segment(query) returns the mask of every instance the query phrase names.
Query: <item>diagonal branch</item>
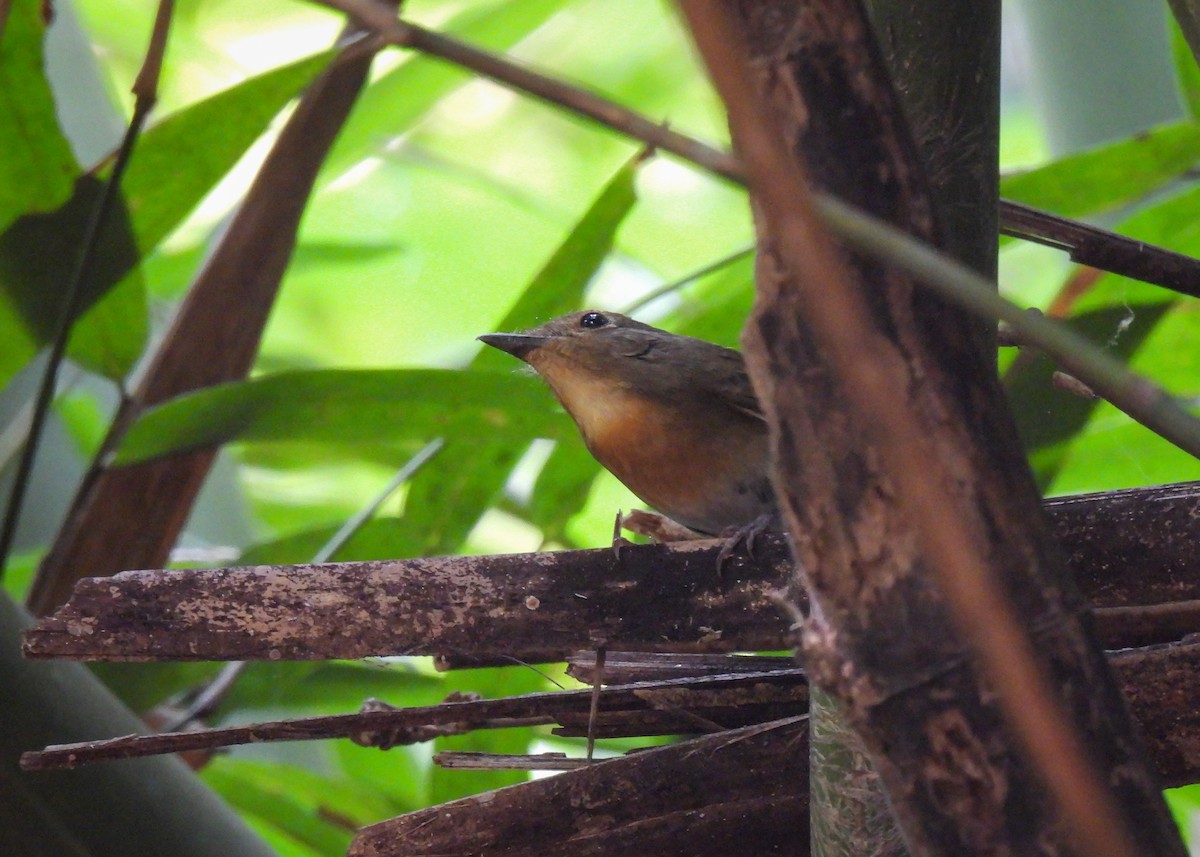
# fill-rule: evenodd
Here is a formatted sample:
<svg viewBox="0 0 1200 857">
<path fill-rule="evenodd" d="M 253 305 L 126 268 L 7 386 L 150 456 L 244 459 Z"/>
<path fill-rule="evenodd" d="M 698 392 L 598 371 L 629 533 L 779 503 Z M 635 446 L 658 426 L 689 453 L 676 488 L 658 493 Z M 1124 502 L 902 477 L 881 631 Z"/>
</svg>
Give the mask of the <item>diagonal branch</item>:
<svg viewBox="0 0 1200 857">
<path fill-rule="evenodd" d="M 713 572 L 723 541 L 713 540 L 628 548 L 618 562 L 609 549 L 477 557 L 448 557 L 324 565 L 135 572 L 80 583 L 71 602 L 26 634 L 26 655 L 107 660 L 294 658 L 352 658 L 401 653 L 453 655 L 455 660 L 554 661 L 599 642 L 659 651 L 778 649 L 792 645 L 786 619 L 777 606 L 775 592 L 791 572 L 791 558 L 784 538 L 763 537 L 753 560 L 738 553 L 730 560 L 723 583 Z M 1177 538 L 1200 514 L 1200 486 L 1192 483 L 1049 500 L 1044 504 L 1085 596 L 1098 608 L 1096 625 L 1110 648 L 1172 642 L 1200 629 L 1200 583 L 1192 572 L 1194 549 Z M 668 623 L 663 616 L 688 617 Z M 456 606 L 448 621 L 446 604 Z"/>
<path fill-rule="evenodd" d="M 405 735 L 389 745 L 429 740 L 418 731 L 453 724 L 456 734 L 473 730 L 559 723 L 577 728 L 586 723 L 594 696 L 591 690 L 534 693 L 495 699 L 444 702 L 433 706 L 402 708 L 372 708 L 354 713 L 282 720 L 214 729 L 125 737 L 51 747 L 22 755 L 21 766 L 26 771 L 72 768 L 93 763 L 254 743 L 339 738 L 353 738 L 368 746 L 376 744 L 376 736 Z M 606 687 L 599 695 L 600 715 L 633 711 L 652 715 L 658 698 L 672 695 L 679 704 L 714 717 L 719 707 L 727 714 L 744 706 L 739 721 L 726 724 L 729 729 L 803 713 L 807 700 L 807 682 L 802 669 L 792 666 L 782 669 L 738 674 L 633 683 Z M 657 725 L 644 735 L 687 731 L 685 718 L 675 718 L 665 732 Z M 415 737 L 403 733 L 419 732 Z"/>
<path fill-rule="evenodd" d="M 46 365 L 37 392 L 26 442 L 17 467 L 0 532 L 0 578 L 3 575 L 16 533 L 34 463 L 57 384 L 58 375 L 83 296 L 83 284 L 93 264 L 102 230 L 118 198 L 120 183 L 144 124 L 157 101 L 157 90 L 174 4 L 173 0 L 160 0 L 147 53 L 133 87 L 135 98 L 132 116 L 114 160 L 113 167 L 87 226 L 76 268 L 64 291 L 63 305 L 57 320 Z"/>
<path fill-rule="evenodd" d="M 301 98 L 211 256 L 197 276 L 132 395 L 121 403 L 101 449 L 78 489 L 66 517 L 36 575 L 29 596 L 30 611 L 43 614 L 64 601 L 81 573 L 108 574 L 127 569 L 163 566 L 217 452 L 210 448 L 128 467 L 113 467 L 108 460 L 130 425 L 145 408 L 186 391 L 244 377 L 253 362 L 265 324 L 292 251 L 300 220 L 318 169 L 366 79 L 377 44 L 375 39 L 352 39 Z"/>
<path fill-rule="evenodd" d="M 313 0 L 346 11 L 352 7 L 395 45 L 411 48 L 475 72 L 513 90 L 587 118 L 628 137 L 674 155 L 717 176 L 745 185 L 745 172 L 739 161 L 730 153 L 672 129 L 614 101 L 560 79 L 531 70 L 508 59 L 406 21 L 384 16 L 372 0 Z M 1008 235 L 1062 249 L 1078 263 L 1125 275 L 1192 296 L 1200 296 L 1200 262 L 1187 256 L 1002 198 L 999 202 L 1000 231 Z M 842 227 L 834 222 L 835 232 Z"/>
<path fill-rule="evenodd" d="M 748 54 L 735 20 L 717 0 L 683 3 L 694 37 L 724 102 L 767 238 L 772 242 L 771 269 L 784 273 L 760 278 L 758 303 L 747 333 L 748 363 L 771 427 L 777 460 L 777 489 L 820 620 L 809 632 L 808 652 L 826 663 L 816 672 L 850 709 L 867 742 L 881 750 L 899 737 L 871 715 L 893 698 L 882 688 L 869 692 L 885 661 L 859 658 L 875 627 L 863 608 L 886 600 L 896 609 L 885 614 L 902 634 L 916 631 L 912 651 L 944 651 L 946 614 L 977 659 L 1038 781 L 1013 787 L 1033 801 L 1044 788 L 1054 800 L 1075 842 L 1096 854 L 1130 857 L 1141 850 L 1126 816 L 1095 763 L 1088 743 L 1129 747 L 1133 737 L 1119 707 L 1109 706 L 1082 730 L 1056 689 L 1006 589 L 1023 579 L 1008 574 L 1011 532 L 995 520 L 1032 499 L 1028 486 L 1002 485 L 998 503 L 988 485 L 994 461 L 1012 458 L 1013 432 L 982 459 L 967 425 L 979 419 L 997 392 L 963 352 L 970 343 L 926 341 L 939 330 L 935 319 L 913 326 L 909 312 L 940 313 L 945 323 L 955 316 L 928 302 L 915 303 L 904 279 L 888 278 L 839 252 L 818 215 L 805 173 L 807 156 L 848 144 L 837 121 L 858 111 L 880 122 L 881 103 L 840 78 L 832 86 L 850 105 L 816 92 L 800 92 L 802 118 L 783 130 L 781 110 L 750 80 Z M 903 827 L 930 854 L 947 846 L 972 820 L 957 810 L 923 811 L 911 797 L 929 771 L 905 766 L 894 749 L 885 753 L 885 777 Z M 1035 576 L 1032 606 L 1057 626 L 1066 646 L 1056 665 L 1063 675 L 1092 685 L 1098 698 L 1113 697 L 1107 675 L 1092 664 L 1097 654 L 1076 616 L 1055 607 L 1052 559 L 1038 556 Z M 826 369 L 836 390 L 829 410 L 847 424 L 853 440 L 816 461 L 791 452 L 809 436 L 811 390 L 797 380 L 805 333 L 813 338 L 822 358 L 808 368 Z M 850 169 L 887 172 L 888 181 L 844 181 L 828 158 L 822 163 L 842 192 L 867 194 L 874 185 L 889 197 L 876 203 L 908 228 L 922 228 L 919 189 L 893 190 L 911 164 L 896 156 L 900 143 L 886 137 L 858 153 L 878 158 L 853 164 Z M 1139 803 L 1154 819 L 1138 838 L 1178 849 L 1163 803 L 1128 750 L 1120 756 L 1139 792 Z M 863 555 L 861 538 L 838 530 L 842 523 L 865 518 L 891 539 L 915 540 L 916 553 L 900 552 L 881 561 Z M 880 458 L 879 469 L 860 464 L 873 491 L 897 495 L 895 504 L 869 499 L 866 509 L 842 494 L 863 490 L 839 471 L 839 454 Z M 858 46 L 866 29 L 860 5 L 834 3 L 810 16 L 843 26 L 843 42 Z M 821 466 L 838 485 L 837 508 L 826 508 L 827 497 L 804 498 L 805 465 Z M 917 591 L 925 573 L 934 579 L 946 604 Z M 834 581 L 830 565 L 853 564 L 852 586 Z M 967 711 L 978 689 L 963 681 L 955 698 Z M 946 384 L 971 391 L 967 409 L 953 399 Z M 814 541 L 835 552 L 809 565 Z M 954 832 L 934 845 L 935 829 L 948 822 Z M 857 80 L 873 72 L 854 65 L 843 73 Z M 943 375 L 952 355 L 960 360 L 952 381 Z M 814 510 L 830 519 L 810 528 Z M 823 121 L 834 126 L 806 134 Z M 1020 770 L 1010 759 L 1003 770 Z M 1040 541 L 1036 525 L 1028 538 Z"/>
</svg>

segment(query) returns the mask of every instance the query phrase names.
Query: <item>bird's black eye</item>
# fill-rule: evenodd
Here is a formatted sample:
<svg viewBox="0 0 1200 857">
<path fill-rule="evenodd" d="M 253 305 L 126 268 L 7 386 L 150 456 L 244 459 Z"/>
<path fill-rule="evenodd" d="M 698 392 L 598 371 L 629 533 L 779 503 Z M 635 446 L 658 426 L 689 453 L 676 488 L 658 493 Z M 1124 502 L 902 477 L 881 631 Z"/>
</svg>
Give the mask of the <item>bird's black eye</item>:
<svg viewBox="0 0 1200 857">
<path fill-rule="evenodd" d="M 598 312 L 586 312 L 579 320 L 580 328 L 591 329 L 603 327 L 609 324 L 609 319 L 604 315 Z"/>
</svg>

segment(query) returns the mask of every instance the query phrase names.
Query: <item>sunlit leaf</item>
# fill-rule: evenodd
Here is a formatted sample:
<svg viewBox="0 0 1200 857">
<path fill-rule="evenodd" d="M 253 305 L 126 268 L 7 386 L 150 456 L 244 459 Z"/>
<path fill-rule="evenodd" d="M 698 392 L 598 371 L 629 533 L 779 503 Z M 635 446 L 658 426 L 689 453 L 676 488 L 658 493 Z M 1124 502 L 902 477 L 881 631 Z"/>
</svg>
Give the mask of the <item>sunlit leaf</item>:
<svg viewBox="0 0 1200 857">
<path fill-rule="evenodd" d="M 0 127 L 0 232 L 22 214 L 53 210 L 67 199 L 79 170 L 69 146 L 58 125 L 54 98 L 44 73 L 43 41 L 45 33 L 43 18 L 44 4 L 39 0 L 15 0 L 7 10 L 0 42 L 0 114 L 4 117 Z"/>
<path fill-rule="evenodd" d="M 477 78 L 466 71 L 441 60 L 417 54 L 373 82 L 361 95 L 355 110 L 326 161 L 325 174 L 334 178 L 365 158 L 382 152 L 389 142 L 405 132 L 448 94 Z M 503 52 L 541 25 L 565 5 L 564 0 L 510 0 L 502 3 L 469 8 L 441 26 L 439 30 L 485 50 Z"/>
<path fill-rule="evenodd" d="M 141 137 L 122 183 L 124 205 L 117 207 L 101 235 L 100 250 L 83 285 L 81 308 L 84 312 L 123 278 L 184 219 L 265 130 L 273 117 L 326 65 L 335 53 L 328 51 L 253 78 L 169 116 Z M 79 179 L 69 200 L 51 213 L 22 217 L 0 236 L 0 288 L 7 299 L 0 302 L 0 336 L 7 338 L 0 352 L 0 384 L 25 363 L 52 329 L 61 310 L 61 297 L 75 267 L 85 227 L 101 192 L 105 169 L 97 177 L 89 174 Z M 130 356 L 140 352 L 145 330 L 143 301 L 126 299 L 117 318 L 112 317 L 117 305 L 83 322 L 97 325 L 98 331 L 80 333 L 83 360 L 96 369 L 127 366 Z M 127 316 L 123 335 L 132 341 L 116 347 L 110 339 L 121 335 L 122 317 Z"/>
<path fill-rule="evenodd" d="M 484 511 L 497 497 L 512 469 L 534 435 L 491 442 L 468 441 L 452 442 L 412 482 L 402 523 L 408 535 L 397 542 L 397 550 L 425 553 L 449 553 L 458 548 Z M 633 158 L 617 172 L 495 329 L 501 331 L 520 330 L 579 306 L 586 287 L 613 246 L 616 232 L 636 200 L 634 177 L 641 158 Z M 512 367 L 515 358 L 487 348 L 471 362 L 471 367 Z M 565 417 L 557 420 L 560 430 L 573 431 Z"/>
<path fill-rule="evenodd" d="M 131 427 L 118 452 L 116 464 L 127 464 L 179 451 L 237 440 L 244 442 L 302 440 L 342 444 L 394 442 L 404 439 L 427 440 L 442 434 L 479 440 L 494 436 L 523 438 L 556 434 L 562 423 L 552 419 L 550 394 L 532 378 L 511 373 L 439 370 L 313 370 L 280 373 L 244 382 L 217 385 L 174 399 L 148 411 Z"/>
<path fill-rule="evenodd" d="M 315 775 L 290 766 L 226 758 L 215 760 L 202 771 L 202 779 L 229 803 L 243 813 L 258 817 L 319 854 L 338 857 L 345 854 L 353 834 L 352 822 L 334 824 L 324 815 L 325 801 L 319 796 L 313 796 L 311 788 L 300 788 L 301 784 L 312 779 Z M 328 799 L 332 802 L 337 792 L 331 781 Z"/>
<path fill-rule="evenodd" d="M 1157 127 L 1124 140 L 1065 157 L 1039 168 L 1003 177 L 1001 184 L 1001 196 L 1064 216 L 1077 217 L 1108 211 L 1141 198 L 1181 175 L 1200 160 L 1200 125 L 1190 122 L 1181 122 Z"/>
</svg>

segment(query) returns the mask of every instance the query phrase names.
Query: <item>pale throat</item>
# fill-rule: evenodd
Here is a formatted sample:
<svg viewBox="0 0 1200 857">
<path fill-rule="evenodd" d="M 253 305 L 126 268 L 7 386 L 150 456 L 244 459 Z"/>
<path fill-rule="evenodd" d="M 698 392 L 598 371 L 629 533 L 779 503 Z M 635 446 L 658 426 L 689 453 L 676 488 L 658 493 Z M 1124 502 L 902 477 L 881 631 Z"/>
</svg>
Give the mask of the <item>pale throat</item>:
<svg viewBox="0 0 1200 857">
<path fill-rule="evenodd" d="M 576 423 L 588 444 L 605 445 L 605 439 L 630 428 L 630 423 L 638 418 L 644 406 L 641 397 L 632 392 L 627 384 L 611 378 L 604 378 L 570 367 L 565 367 L 554 360 L 545 360 L 535 367 Z"/>
</svg>

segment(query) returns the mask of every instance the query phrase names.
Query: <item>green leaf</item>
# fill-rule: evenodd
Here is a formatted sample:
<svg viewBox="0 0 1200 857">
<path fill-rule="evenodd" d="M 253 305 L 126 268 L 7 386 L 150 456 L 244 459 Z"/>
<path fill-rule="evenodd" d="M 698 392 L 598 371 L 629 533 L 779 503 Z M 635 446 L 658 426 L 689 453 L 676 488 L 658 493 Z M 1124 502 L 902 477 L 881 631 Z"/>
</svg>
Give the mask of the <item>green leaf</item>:
<svg viewBox="0 0 1200 857">
<path fill-rule="evenodd" d="M 478 520 L 502 489 L 507 477 L 535 435 L 528 434 L 523 438 L 512 437 L 493 441 L 448 442 L 446 448 L 411 482 L 403 522 L 404 532 L 391 555 L 452 553 L 460 546 Z M 611 250 L 617 230 L 636 202 L 635 173 L 642 159 L 640 155 L 629 160 L 617 172 L 494 330 L 507 331 L 525 328 L 579 306 L 587 286 Z M 472 368 L 512 367 L 515 358 L 485 347 L 470 364 Z M 565 417 L 556 420 L 562 431 L 574 431 Z"/>
<path fill-rule="evenodd" d="M 8 10 L 0 43 L 0 114 L 5 118 L 0 124 L 0 214 L 0 230 L 6 229 L 19 215 L 52 210 L 62 204 L 70 195 L 73 183 L 80 170 L 58 125 L 54 98 L 44 72 L 43 40 L 45 35 L 44 4 L 39 0 L 16 0 Z"/>
<path fill-rule="evenodd" d="M 1052 377 L 1057 368 L 1047 357 L 1038 355 L 1013 363 L 1004 379 L 1013 407 L 1015 421 L 1038 483 L 1044 489 L 1055 480 L 1073 444 L 1089 422 L 1098 402 L 1064 392 L 1053 385 Z M 1072 316 L 1067 323 L 1073 330 L 1097 344 L 1108 342 L 1109 355 L 1127 360 L 1143 345 L 1169 308 L 1169 303 L 1129 304 L 1119 302 L 1116 306 L 1101 307 Z M 1120 287 L 1116 282 L 1105 283 L 1104 292 L 1113 299 Z"/>
<path fill-rule="evenodd" d="M 290 564 L 308 562 L 342 526 L 338 523 L 308 529 L 249 547 L 240 557 L 240 562 L 247 565 L 268 564 Z M 333 557 L 332 561 L 363 561 L 387 557 L 399 529 L 398 519 L 392 517 L 379 517 L 365 523 Z"/>
<path fill-rule="evenodd" d="M 202 779 L 229 803 L 241 812 L 254 816 L 286 833 L 289 837 L 321 854 L 336 857 L 345 854 L 353 835 L 350 823 L 339 825 L 331 824 L 324 814 L 338 796 L 334 781 L 327 782 L 328 793 L 324 797 L 313 794 L 312 774 L 296 767 L 269 763 L 217 758 L 201 772 Z M 347 801 L 337 800 L 338 805 L 345 805 Z"/>
<path fill-rule="evenodd" d="M 1068 156 L 1036 169 L 1003 177 L 1001 181 L 1001 196 L 1067 217 L 1078 217 L 1111 210 L 1141 198 L 1179 176 L 1200 161 L 1200 126 L 1190 122 L 1181 122 L 1157 127 L 1120 141 Z"/>
<path fill-rule="evenodd" d="M 375 80 L 361 95 L 354 111 L 326 160 L 323 172 L 327 178 L 335 178 L 364 159 L 383 152 L 388 143 L 412 127 L 449 93 L 479 78 L 460 67 L 422 54 L 414 54 L 405 62 Z M 502 53 L 540 26 L 565 5 L 563 0 L 511 0 L 502 3 L 467 9 L 437 29 L 485 50 Z"/>
<path fill-rule="evenodd" d="M 108 663 L 98 662 L 87 665 L 131 710 L 139 713 L 147 711 L 170 697 L 196 687 L 210 680 L 222 666 L 212 662 L 168 663 Z"/>
<path fill-rule="evenodd" d="M 1168 441 L 1156 435 L 1107 403 L 1101 403 L 1096 406 L 1088 422 L 1057 464 L 1053 480 L 1047 485 L 1047 493 L 1055 495 L 1087 492 L 1198 480 L 1200 476 L 1200 461 Z"/>
<path fill-rule="evenodd" d="M 482 438 L 556 436 L 562 424 L 552 418 L 552 399 L 542 385 L 533 378 L 515 374 L 450 370 L 416 369 L 412 370 L 315 370 L 284 372 L 244 382 L 218 385 L 176 398 L 148 411 L 132 426 L 118 452 L 115 464 L 128 464 L 175 452 L 237 440 L 248 442 L 302 440 L 341 444 L 422 442 L 439 435 L 469 438 L 478 445 Z"/>
<path fill-rule="evenodd" d="M 402 745 L 385 752 L 373 748 L 360 746 L 348 741 L 337 741 L 331 748 L 341 771 L 353 781 L 366 784 L 394 807 L 394 815 L 412 811 L 430 805 L 428 781 L 430 764 L 428 747 L 424 745 Z"/>
<path fill-rule="evenodd" d="M 334 56 L 332 49 L 256 77 L 173 114 L 146 132 L 138 142 L 122 184 L 124 206 L 118 206 L 101 234 L 100 251 L 83 286 L 81 312 L 86 312 L 183 221 L 190 212 L 266 130 L 271 120 Z M 0 386 L 20 368 L 52 331 L 61 308 L 62 295 L 75 265 L 87 222 L 100 195 L 106 170 L 78 178 L 71 198 L 53 213 L 22 216 L 0 236 L 0 290 L 8 300 L 0 302 L 0 335 L 6 346 L 0 350 Z M 98 326 L 96 331 L 79 331 L 82 359 L 94 368 L 119 368 L 141 351 L 145 320 L 129 322 L 145 298 L 124 298 L 84 322 Z M 118 348 L 112 340 L 124 325 L 127 340 Z"/>
<path fill-rule="evenodd" d="M 1193 120 L 1200 119 L 1200 68 L 1175 18 L 1170 15 L 1171 47 L 1177 82 L 1184 104 Z"/>
<path fill-rule="evenodd" d="M 634 178 L 644 156 L 638 154 L 624 164 L 614 175 L 590 207 L 498 325 L 497 331 L 512 331 L 535 325 L 579 306 L 586 288 L 612 249 L 617 231 L 637 200 Z M 469 364 L 474 368 L 511 366 L 513 358 L 492 348 L 483 348 Z"/>
<path fill-rule="evenodd" d="M 1086 435 L 1099 430 L 1094 422 L 1098 403 L 1062 392 L 1050 384 L 1055 367 L 1044 356 L 1015 361 L 1005 376 L 1019 432 L 1041 486 L 1059 485 L 1059 472 L 1069 459 L 1078 460 L 1071 448 Z M 1155 358 L 1143 350 L 1179 298 L 1175 293 L 1144 283 L 1105 273 L 1075 305 L 1069 324 L 1094 342 L 1101 343 L 1114 356 L 1138 361 L 1139 365 L 1155 364 Z M 1118 231 L 1131 237 L 1192 255 L 1200 251 L 1200 226 L 1194 214 L 1200 204 L 1200 188 L 1193 188 L 1140 211 L 1119 225 Z M 1164 358 L 1175 360 L 1182 345 L 1161 350 Z"/>
<path fill-rule="evenodd" d="M 542 531 L 547 539 L 563 541 L 567 522 L 584 507 L 596 478 L 601 473 L 601 467 L 588 451 L 579 435 L 573 434 L 556 444 L 536 480 L 528 510 L 528 520 Z"/>
<path fill-rule="evenodd" d="M 124 278 L 99 299 L 77 322 L 70 337 L 68 355 L 86 368 L 105 377 L 118 381 L 126 376 L 142 355 L 149 335 L 148 299 L 143 278 L 139 269 Z"/>
<path fill-rule="evenodd" d="M 159 244 L 239 160 L 285 106 L 321 73 L 338 52 L 330 49 L 251 78 L 173 114 L 148 130 L 138 144 L 122 185 L 139 250 L 144 254 Z"/>
<path fill-rule="evenodd" d="M 1097 403 L 1084 426 L 1066 449 L 1048 490 L 1056 494 L 1167 483 L 1200 479 L 1200 461 L 1159 437 L 1107 403 Z M 1200 337 L 1200 306 L 1194 301 L 1177 301 L 1163 314 L 1131 361 L 1131 368 L 1149 377 L 1169 391 L 1194 403 L 1200 402 L 1200 351 L 1194 346 Z"/>
<path fill-rule="evenodd" d="M 213 763 L 222 778 L 237 779 L 270 790 L 281 788 L 288 797 L 313 808 L 319 818 L 338 820 L 341 830 L 350 825 L 357 827 L 377 822 L 393 814 L 394 808 L 390 801 L 380 797 L 369 785 L 340 776 L 321 775 L 302 767 L 273 761 L 240 759 L 224 757 Z"/>
<path fill-rule="evenodd" d="M 263 709 L 292 712 L 304 716 L 357 710 L 366 699 L 374 697 L 396 706 L 419 706 L 436 705 L 448 692 L 443 676 L 420 672 L 405 664 L 335 661 L 331 662 L 256 662 L 249 664 L 222 707 L 223 712 Z"/>
</svg>

